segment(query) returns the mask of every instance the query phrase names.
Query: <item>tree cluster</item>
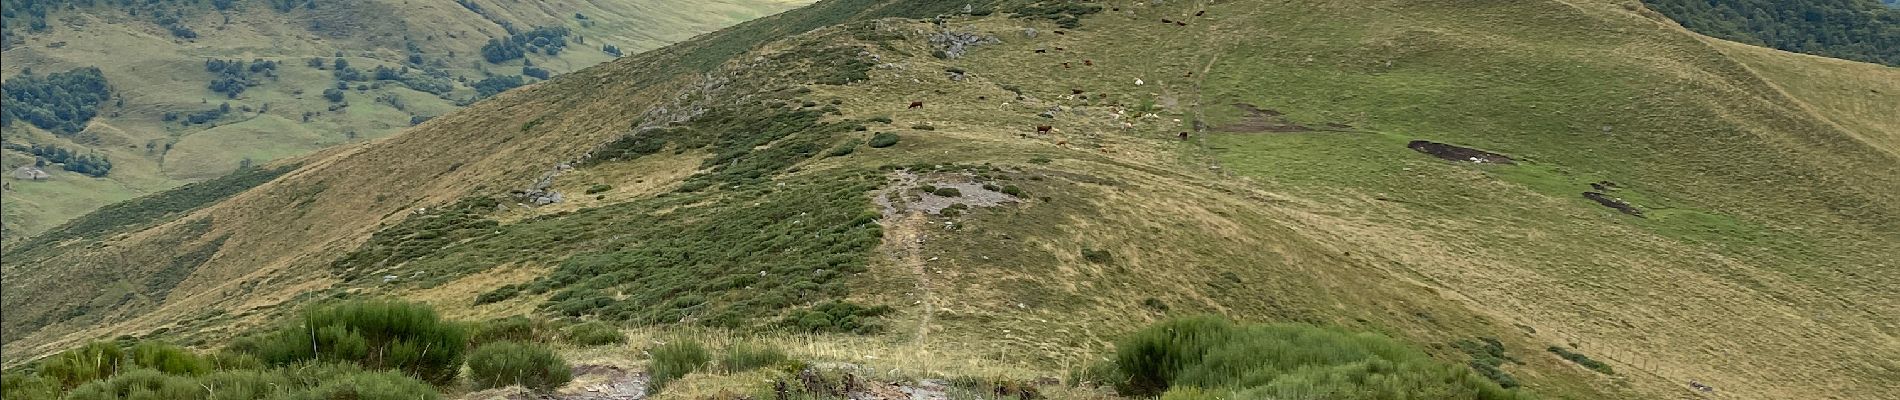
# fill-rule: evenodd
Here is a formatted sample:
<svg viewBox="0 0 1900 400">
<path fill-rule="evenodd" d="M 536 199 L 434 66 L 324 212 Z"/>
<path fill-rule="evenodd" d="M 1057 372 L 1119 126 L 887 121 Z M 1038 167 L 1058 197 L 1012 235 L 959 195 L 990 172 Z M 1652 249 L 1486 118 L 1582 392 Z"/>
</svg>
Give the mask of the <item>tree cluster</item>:
<svg viewBox="0 0 1900 400">
<path fill-rule="evenodd" d="M 9 126 L 16 120 L 25 121 L 37 127 L 61 134 L 73 134 L 83 130 L 87 122 L 97 114 L 98 109 L 111 95 L 109 84 L 99 69 L 94 66 L 41 76 L 28 69 L 0 85 L 0 98 L 5 99 L 0 105 L 0 127 Z"/>
<path fill-rule="evenodd" d="M 62 169 L 95 177 L 102 177 L 107 176 L 112 168 L 112 164 L 106 156 L 93 153 L 82 153 L 59 146 L 42 144 L 35 144 L 28 146 L 7 143 L 6 148 L 31 154 L 36 157 L 35 166 L 44 168 L 52 164 L 59 164 Z"/>
<path fill-rule="evenodd" d="M 525 57 L 526 54 L 541 53 L 551 56 L 558 55 L 567 45 L 567 37 L 570 32 L 566 27 L 538 27 L 525 32 L 514 32 L 508 37 L 497 39 L 492 39 L 482 47 L 481 51 L 485 60 L 491 63 L 500 63 Z"/>
<path fill-rule="evenodd" d="M 1820 0 L 1798 1 L 1754 0 L 1643 0 L 1652 8 L 1677 21 L 1687 28 L 1711 36 L 1790 51 L 1861 61 L 1900 66 L 1900 9 L 1885 7 L 1877 0 Z M 1885 0 L 1888 6 L 1900 4 L 1894 0 Z"/>
<path fill-rule="evenodd" d="M 274 79 L 278 63 L 270 60 L 254 59 L 248 64 L 241 60 L 230 60 L 208 59 L 205 64 L 206 70 L 214 75 L 208 87 L 213 91 L 226 94 L 228 98 L 236 99 L 248 87 L 260 85 L 260 81 L 253 76 L 255 74 Z"/>
</svg>

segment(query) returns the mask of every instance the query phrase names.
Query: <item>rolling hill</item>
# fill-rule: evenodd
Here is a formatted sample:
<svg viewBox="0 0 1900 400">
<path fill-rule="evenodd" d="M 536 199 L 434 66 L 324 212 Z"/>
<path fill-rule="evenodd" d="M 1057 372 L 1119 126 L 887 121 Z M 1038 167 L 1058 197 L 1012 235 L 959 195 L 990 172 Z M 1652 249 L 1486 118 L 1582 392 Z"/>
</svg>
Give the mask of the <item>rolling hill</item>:
<svg viewBox="0 0 1900 400">
<path fill-rule="evenodd" d="M 40 77 L 96 66 L 103 73 L 105 99 L 89 109 L 98 116 L 62 124 L 11 123 L 4 129 L 7 146 L 0 163 L 9 172 L 47 157 L 29 150 L 36 144 L 109 160 L 108 170 L 83 173 L 60 159 L 40 168 L 51 175 L 44 182 L 7 177 L 4 237 L 9 244 L 104 205 L 222 175 L 242 166 L 307 154 L 336 145 L 376 139 L 445 113 L 525 79 L 529 82 L 671 43 L 748 19 L 780 11 L 809 1 L 765 0 L 696 1 L 650 0 L 615 2 L 560 1 L 527 3 L 478 0 L 455 2 L 405 2 L 370 0 L 185 2 L 181 1 L 120 2 L 11 0 L 6 3 L 3 76 L 16 87 L 30 86 L 20 76 L 30 70 Z M 7 98 L 12 109 L 40 106 L 24 98 Z"/>
<path fill-rule="evenodd" d="M 513 315 L 609 322 L 649 337 L 776 335 L 814 363 L 851 363 L 883 376 L 1008 378 L 1032 383 L 1101 361 L 1119 338 L 1169 316 L 1213 314 L 1246 321 L 1297 322 L 1390 336 L 1535 398 L 1883 399 L 1900 396 L 1900 301 L 1891 296 L 1900 244 L 1900 114 L 1900 69 L 1747 46 L 1694 33 L 1635 1 L 939 1 L 827 0 L 508 91 L 383 139 L 280 160 L 94 212 L 10 248 L 5 255 L 4 348 L 10 363 L 121 335 L 211 348 L 320 300 L 389 296 L 424 302 L 455 318 L 480 320 Z M 721 388 L 770 390 L 754 375 L 700 374 L 670 398 L 714 398 Z M 573 349 L 569 356 L 641 368 L 636 351 Z M 1110 393 L 1052 398 L 1120 398 Z"/>
</svg>

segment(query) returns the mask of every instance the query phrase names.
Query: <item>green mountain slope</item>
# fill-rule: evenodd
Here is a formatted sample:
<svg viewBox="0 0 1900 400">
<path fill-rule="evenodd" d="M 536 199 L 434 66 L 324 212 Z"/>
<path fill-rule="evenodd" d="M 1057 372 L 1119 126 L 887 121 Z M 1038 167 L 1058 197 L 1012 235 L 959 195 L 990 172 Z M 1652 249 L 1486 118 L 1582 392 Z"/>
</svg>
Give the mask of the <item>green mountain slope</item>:
<svg viewBox="0 0 1900 400">
<path fill-rule="evenodd" d="M 12 82 L 29 69 L 42 76 L 80 68 L 99 67 L 109 90 L 91 118 L 61 126 L 8 122 L 4 141 L 13 147 L 50 146 L 111 161 L 111 170 L 83 175 L 57 160 L 41 168 L 52 176 L 42 182 L 7 178 L 4 236 L 9 244 L 106 204 L 221 175 L 245 165 L 308 154 L 328 147 L 378 138 L 448 112 L 505 87 L 506 78 L 524 78 L 530 82 L 616 58 L 617 53 L 632 54 L 807 2 L 782 0 L 581 2 L 397 2 L 373 0 L 291 2 L 287 9 L 268 1 L 127 3 L 20 0 L 8 2 L 1 76 Z M 31 151 L 5 150 L 0 163 L 8 172 L 37 162 Z M 534 43 L 535 32 L 564 32 L 563 46 Z M 490 46 L 490 39 L 512 40 L 519 33 L 521 46 Z M 21 109 L 27 102 L 10 100 L 8 108 Z M 526 56 L 489 58 L 512 51 Z"/>
<path fill-rule="evenodd" d="M 455 318 L 482 319 L 519 314 L 611 322 L 654 336 L 793 332 L 803 355 L 901 376 L 980 376 L 1032 381 L 1101 360 L 1116 339 L 1170 315 L 1213 313 L 1248 321 L 1309 323 L 1388 335 L 1540 398 L 1669 398 L 1698 395 L 1691 381 L 1724 398 L 1891 398 L 1899 353 L 1892 254 L 1900 254 L 1900 115 L 1900 70 L 1770 50 L 1699 36 L 1626 1 L 1464 1 L 990 2 L 928 1 L 829 0 L 511 91 L 377 142 L 304 157 L 295 169 L 246 191 L 199 190 L 146 201 L 173 205 L 166 217 L 64 227 L 5 254 L 5 352 L 30 357 L 124 334 L 211 347 L 315 299 L 391 295 L 426 302 Z M 618 350 L 581 356 L 638 364 Z M 753 388 L 762 381 L 737 374 L 722 384 Z M 720 386 L 704 381 L 683 391 L 712 396 Z"/>
</svg>

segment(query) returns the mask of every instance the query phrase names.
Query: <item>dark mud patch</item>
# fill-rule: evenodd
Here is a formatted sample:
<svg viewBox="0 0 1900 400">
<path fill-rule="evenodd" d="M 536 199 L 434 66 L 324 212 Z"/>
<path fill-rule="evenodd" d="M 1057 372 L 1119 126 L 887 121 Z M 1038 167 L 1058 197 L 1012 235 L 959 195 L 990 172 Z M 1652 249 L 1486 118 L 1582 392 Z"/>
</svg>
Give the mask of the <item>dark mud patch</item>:
<svg viewBox="0 0 1900 400">
<path fill-rule="evenodd" d="M 1453 145 L 1421 140 L 1416 140 L 1408 143 L 1408 148 L 1446 160 L 1464 162 L 1513 165 L 1517 162 L 1512 158 L 1501 154 Z"/>
<path fill-rule="evenodd" d="M 1582 196 L 1599 204 L 1639 218 L 1645 217 L 1643 212 L 1635 206 L 1621 199 L 1599 192 L 1584 192 Z"/>
</svg>

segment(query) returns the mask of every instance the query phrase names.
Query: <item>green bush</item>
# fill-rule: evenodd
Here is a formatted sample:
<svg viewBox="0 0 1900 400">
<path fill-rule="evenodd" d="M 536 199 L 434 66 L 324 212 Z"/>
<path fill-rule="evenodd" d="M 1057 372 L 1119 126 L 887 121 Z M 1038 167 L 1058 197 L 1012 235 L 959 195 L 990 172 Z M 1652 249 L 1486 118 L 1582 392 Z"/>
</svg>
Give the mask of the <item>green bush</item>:
<svg viewBox="0 0 1900 400">
<path fill-rule="evenodd" d="M 510 342 L 497 342 L 484 345 L 469 353 L 468 360 L 471 380 L 479 390 L 514 385 L 519 385 L 537 391 L 548 391 L 566 384 L 571 378 L 571 370 L 566 361 L 549 349 L 543 346 Z"/>
<path fill-rule="evenodd" d="M 1164 321 L 1124 338 L 1116 347 L 1115 363 L 1126 380 L 1117 385 L 1122 394 L 1138 396 L 1161 395 L 1176 387 L 1193 387 L 1226 394 L 1225 398 L 1432 399 L 1519 399 L 1527 397 L 1500 387 L 1462 367 L 1440 363 L 1423 352 L 1383 336 L 1370 333 L 1354 333 L 1300 324 L 1238 325 L 1218 317 L 1195 317 Z M 1209 394 L 1182 388 L 1181 398 L 1205 398 Z"/>
<path fill-rule="evenodd" d="M 1012 185 L 1005 185 L 999 191 L 1010 196 L 1020 198 L 1026 198 L 1027 196 L 1026 192 L 1018 186 Z"/>
<path fill-rule="evenodd" d="M 563 340 L 576 346 L 596 346 L 625 343 L 627 339 L 626 335 L 615 326 L 604 322 L 595 321 L 583 323 L 568 327 L 563 333 Z"/>
<path fill-rule="evenodd" d="M 133 366 L 152 369 L 166 374 L 198 376 L 212 371 L 213 367 L 209 361 L 190 351 L 181 347 L 157 342 L 142 342 L 132 347 L 130 361 Z"/>
<path fill-rule="evenodd" d="M 711 360 L 709 353 L 699 342 L 688 339 L 680 339 L 654 347 L 648 351 L 652 359 L 649 367 L 650 379 L 650 391 L 657 394 L 666 384 L 693 372 L 701 371 Z"/>
<path fill-rule="evenodd" d="M 452 382 L 459 372 L 463 351 L 470 336 L 461 326 L 441 319 L 429 306 L 407 302 L 370 300 L 346 302 L 308 308 L 293 320 L 273 332 L 239 341 L 233 345 L 233 349 L 255 355 L 269 364 L 281 366 L 311 360 L 348 361 L 372 370 L 399 369 L 411 376 L 440 385 Z"/>
<path fill-rule="evenodd" d="M 914 124 L 911 128 L 915 130 L 929 131 L 933 131 L 936 129 L 934 126 L 926 124 Z"/>
<path fill-rule="evenodd" d="M 0 398 L 12 400 L 51 400 L 58 399 L 62 388 L 57 380 L 46 377 L 24 373 L 8 373 L 0 377 Z"/>
<path fill-rule="evenodd" d="M 511 284 L 502 286 L 480 295 L 475 300 L 475 305 L 481 305 L 490 304 L 511 299 L 519 295 L 523 285 L 515 284 Z"/>
<path fill-rule="evenodd" d="M 885 132 L 878 132 L 872 136 L 868 143 L 869 146 L 875 148 L 887 148 L 893 146 L 899 142 L 899 136 L 893 133 Z"/>
<path fill-rule="evenodd" d="M 725 349 L 725 355 L 721 358 L 719 364 L 726 373 L 735 373 L 748 371 L 764 367 L 782 364 L 791 360 L 784 352 L 777 348 L 766 344 L 750 342 L 740 342 Z"/>
<path fill-rule="evenodd" d="M 488 343 L 501 342 L 544 343 L 555 332 L 555 327 L 545 320 L 518 315 L 508 317 L 498 318 L 479 324 L 470 340 L 471 345 L 476 346 Z"/>
<path fill-rule="evenodd" d="M 852 139 L 844 142 L 829 152 L 826 156 L 835 157 L 845 156 L 854 153 L 857 147 L 863 144 L 864 140 Z"/>
<path fill-rule="evenodd" d="M 88 382 L 69 391 L 64 399 L 70 400 L 169 399 L 197 399 L 203 391 L 195 379 L 189 377 L 168 375 L 151 369 L 136 368 L 130 369 L 106 379 Z"/>
<path fill-rule="evenodd" d="M 1613 368 L 1609 365 L 1593 359 L 1583 354 L 1571 351 L 1567 349 L 1557 346 L 1550 346 L 1547 350 L 1558 355 L 1563 358 L 1578 364 L 1594 371 L 1607 375 L 1614 374 Z"/>
<path fill-rule="evenodd" d="M 1083 258 L 1090 263 L 1101 264 L 1107 264 L 1114 261 L 1113 254 L 1106 250 L 1102 250 L 1087 248 L 1083 248 L 1080 253 Z"/>
<path fill-rule="evenodd" d="M 62 352 L 44 360 L 39 371 L 40 375 L 58 382 L 62 388 L 70 389 L 88 381 L 100 380 L 113 376 L 120 371 L 125 355 L 124 351 L 116 344 L 108 342 L 92 342 L 82 347 Z"/>
<path fill-rule="evenodd" d="M 875 116 L 866 120 L 868 121 L 889 124 L 893 122 L 892 118 L 888 116 Z"/>
<path fill-rule="evenodd" d="M 272 398 L 286 400 L 437 400 L 442 396 L 428 384 L 403 374 L 391 371 L 377 371 L 375 372 L 358 372 L 344 375 L 329 377 L 310 387 L 286 395 Z"/>
<path fill-rule="evenodd" d="M 854 303 L 838 301 L 833 301 L 817 305 L 810 309 L 792 312 L 781 321 L 781 325 L 807 333 L 822 333 L 826 332 L 866 334 L 875 333 L 883 328 L 872 319 L 894 311 L 888 306 L 865 307 Z"/>
<path fill-rule="evenodd" d="M 937 196 L 948 197 L 959 197 L 962 195 L 958 189 L 950 187 L 943 187 L 935 189 L 931 192 Z"/>
<path fill-rule="evenodd" d="M 596 184 L 591 186 L 585 190 L 585 194 L 591 195 L 600 193 L 608 191 L 613 189 L 612 185 L 602 184 Z"/>
</svg>

